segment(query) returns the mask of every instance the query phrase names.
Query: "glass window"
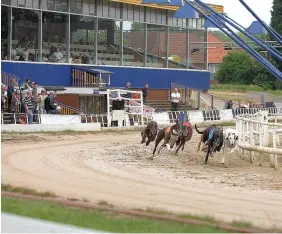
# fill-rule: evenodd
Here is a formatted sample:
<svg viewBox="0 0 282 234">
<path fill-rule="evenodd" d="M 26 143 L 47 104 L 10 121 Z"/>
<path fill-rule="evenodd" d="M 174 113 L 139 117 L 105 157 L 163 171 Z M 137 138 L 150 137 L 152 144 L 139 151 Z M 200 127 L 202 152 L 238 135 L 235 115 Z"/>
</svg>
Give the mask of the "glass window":
<svg viewBox="0 0 282 234">
<path fill-rule="evenodd" d="M 8 14 L 9 8 L 5 6 L 1 6 L 1 59 L 4 60 L 8 60 L 8 28 L 8 23 L 9 19 L 8 18 Z"/>
<path fill-rule="evenodd" d="M 83 12 L 83 5 L 87 5 L 88 2 L 89 4 L 88 0 L 83 1 L 81 0 L 70 0 L 70 12 L 73 13 L 82 14 Z M 85 14 L 87 14 L 86 12 Z"/>
<path fill-rule="evenodd" d="M 120 60 L 121 57 L 120 52 L 120 40 L 121 42 L 120 35 L 120 21 L 116 21 L 108 19 L 98 19 L 98 33 L 97 64 L 104 65 L 120 65 L 121 61 Z"/>
<path fill-rule="evenodd" d="M 186 67 L 186 41 L 187 29 L 185 28 L 173 27 L 169 27 L 169 37 L 168 54 L 168 58 L 169 62 L 168 64 L 169 68 L 178 68 L 185 69 Z"/>
<path fill-rule="evenodd" d="M 45 10 L 57 11 L 64 12 L 68 12 L 68 0 L 45 0 L 41 1 L 41 8 Z"/>
<path fill-rule="evenodd" d="M 149 67 L 166 67 L 166 62 L 165 64 L 166 58 L 166 27 L 163 26 L 153 25 L 148 24 L 147 27 L 147 57 L 146 66 Z M 145 40 L 142 38 L 138 39 L 141 40 Z"/>
<path fill-rule="evenodd" d="M 76 15 L 71 15 L 70 18 L 70 58 L 72 63 L 87 64 L 94 64 L 95 50 L 95 39 L 94 22 L 95 18 L 93 17 L 87 17 Z"/>
<path fill-rule="evenodd" d="M 24 61 L 38 61 L 38 44 L 39 20 L 40 12 L 36 11 L 18 8 L 12 8 L 12 41 L 11 60 Z"/>
<path fill-rule="evenodd" d="M 189 48 L 189 60 L 190 66 L 191 66 L 197 69 L 204 69 L 205 67 L 205 50 L 203 47 L 205 46 L 202 44 L 197 44 L 195 43 L 201 42 L 205 42 L 205 38 L 204 35 L 205 31 L 203 30 L 190 29 L 189 32 L 189 43 L 190 41 Z"/>
<path fill-rule="evenodd" d="M 209 64 L 209 71 L 212 73 L 216 73 L 219 69 L 219 64 Z"/>
<path fill-rule="evenodd" d="M 1 3 L 2 4 L 6 5 L 10 5 L 11 4 L 11 0 L 2 0 Z"/>
<path fill-rule="evenodd" d="M 24 7 L 28 8 L 32 8 L 39 9 L 39 0 L 12 0 L 10 1 L 12 6 Z"/>
<path fill-rule="evenodd" d="M 42 21 L 42 28 L 43 26 L 42 34 L 42 61 L 47 62 L 58 62 L 56 63 L 70 62 L 66 60 L 67 58 L 67 46 L 68 28 L 68 24 L 67 15 L 65 14 L 49 12 L 43 12 Z"/>
<path fill-rule="evenodd" d="M 130 66 L 143 67 L 144 65 L 144 57 L 145 39 L 144 24 L 142 23 L 132 22 L 128 21 L 124 21 L 123 24 L 123 42 L 124 46 L 123 51 L 123 65 L 126 66 Z"/>
</svg>

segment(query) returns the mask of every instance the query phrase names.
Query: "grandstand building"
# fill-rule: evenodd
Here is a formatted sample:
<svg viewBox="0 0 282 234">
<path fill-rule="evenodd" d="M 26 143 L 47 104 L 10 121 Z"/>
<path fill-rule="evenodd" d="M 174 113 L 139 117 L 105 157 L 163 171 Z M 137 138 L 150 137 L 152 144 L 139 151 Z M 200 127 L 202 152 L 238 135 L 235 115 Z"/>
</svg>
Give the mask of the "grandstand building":
<svg viewBox="0 0 282 234">
<path fill-rule="evenodd" d="M 146 82 L 152 90 L 167 90 L 171 81 L 176 81 L 181 84 L 188 85 L 196 89 L 207 90 L 210 84 L 210 74 L 208 70 L 208 49 L 204 48 L 199 50 L 195 49 L 189 42 L 194 41 L 207 42 L 208 33 L 203 27 L 205 18 L 191 19 L 172 18 L 178 7 L 141 4 L 141 0 L 1 0 L 1 59 L 2 71 L 18 76 L 22 82 L 27 77 L 41 85 L 72 87 L 94 87 L 98 69 L 111 73 L 110 87 L 123 87 L 128 80 L 134 88 L 142 88 Z M 86 75 L 74 77 L 74 70 L 84 71 Z M 210 5 L 219 12 L 223 12 L 223 6 Z M 81 82 L 73 82 L 79 78 Z"/>
</svg>

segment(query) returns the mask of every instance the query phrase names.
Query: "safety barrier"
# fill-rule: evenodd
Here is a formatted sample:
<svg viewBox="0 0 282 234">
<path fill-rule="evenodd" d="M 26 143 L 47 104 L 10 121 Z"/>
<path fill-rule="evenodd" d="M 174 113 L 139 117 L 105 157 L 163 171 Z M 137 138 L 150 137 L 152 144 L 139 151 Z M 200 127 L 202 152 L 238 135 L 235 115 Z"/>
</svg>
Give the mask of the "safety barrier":
<svg viewBox="0 0 282 234">
<path fill-rule="evenodd" d="M 212 109 L 220 110 L 224 109 L 227 107 L 227 103 L 228 101 L 218 97 L 214 96 L 203 91 L 198 90 L 188 86 L 179 84 L 173 81 L 170 84 L 170 94 L 173 92 L 174 88 L 177 88 L 181 98 L 180 102 L 187 104 L 187 103 L 191 104 L 193 108 L 201 110 L 214 110 Z M 236 108 L 240 107 L 239 106 L 239 105 L 235 103 L 233 103 L 233 107 Z"/>
<path fill-rule="evenodd" d="M 274 114 L 269 114 L 269 111 L 265 110 L 262 110 L 252 115 L 239 117 L 238 117 L 236 121 L 236 129 L 238 133 L 238 145 L 241 150 L 242 156 L 244 160 L 246 156 L 246 151 L 249 151 L 250 158 L 250 162 L 253 163 L 254 161 L 255 153 L 258 152 L 260 157 L 260 164 L 262 164 L 262 159 L 263 153 L 269 154 L 270 158 L 270 166 L 278 170 L 278 163 L 277 159 L 278 155 L 282 157 L 282 148 L 280 144 L 279 136 L 282 135 L 282 124 L 278 124 L 276 120 L 275 123 L 268 123 L 269 116 Z"/>
<path fill-rule="evenodd" d="M 238 109 L 230 110 L 232 109 L 218 110 L 192 111 L 178 111 L 154 112 L 154 110 L 149 110 L 153 112 L 145 116 L 143 108 L 143 114 L 136 111 L 132 112 L 128 111 L 124 113 L 120 127 L 125 126 L 142 126 L 148 122 L 153 120 L 162 125 L 167 125 L 175 123 L 179 119 L 180 115 L 183 115 L 184 120 L 193 123 L 199 123 L 219 121 L 235 121 L 237 117 L 243 117 L 247 118 L 261 111 L 267 111 L 269 116 L 282 116 L 282 108 L 266 108 L 262 109 Z M 110 127 L 113 125 L 111 115 L 109 119 L 107 114 L 89 114 L 81 113 L 78 115 L 64 115 L 70 117 L 65 117 L 66 119 L 70 119 L 75 116 L 80 116 L 81 123 L 100 123 L 102 127 Z M 10 115 L 13 120 L 12 123 L 17 124 L 19 116 L 25 115 L 28 120 L 28 116 L 24 113 L 23 114 L 17 113 L 5 113 L 4 116 Z M 43 115 L 37 114 L 35 123 L 40 123 L 44 124 L 42 121 L 42 116 L 51 116 L 49 115 Z M 140 108 L 135 106 L 126 105 L 126 107 L 133 108 Z M 58 118 L 62 115 L 54 115 L 54 119 Z M 2 115 L 2 123 L 4 123 L 3 114 Z"/>
<path fill-rule="evenodd" d="M 10 84 L 12 79 L 15 79 L 17 84 L 20 82 L 20 78 L 14 75 L 1 71 L 1 82 L 7 86 Z"/>
</svg>

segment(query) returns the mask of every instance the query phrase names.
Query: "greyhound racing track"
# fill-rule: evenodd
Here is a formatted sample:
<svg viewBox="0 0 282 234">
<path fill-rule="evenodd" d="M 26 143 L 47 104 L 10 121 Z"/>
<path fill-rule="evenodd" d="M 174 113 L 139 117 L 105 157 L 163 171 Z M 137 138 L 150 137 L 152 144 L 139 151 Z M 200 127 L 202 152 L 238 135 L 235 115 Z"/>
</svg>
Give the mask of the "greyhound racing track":
<svg viewBox="0 0 282 234">
<path fill-rule="evenodd" d="M 60 196 L 79 199 L 86 199 L 93 203 L 103 200 L 118 207 L 146 209 L 147 208 L 164 209 L 171 212 L 210 215 L 223 221 L 244 220 L 260 226 L 274 226 L 282 227 L 282 170 L 275 171 L 269 167 L 268 158 L 264 159 L 263 167 L 258 167 L 258 160 L 254 164 L 241 160 L 238 155 L 226 156 L 227 168 L 220 164 L 220 153 L 209 159 L 208 166 L 202 163 L 201 155 L 197 155 L 196 151 L 199 135 L 195 134 L 190 142 L 186 144 L 184 152 L 180 151 L 178 157 L 164 149 L 160 155 L 156 155 L 153 161 L 146 159 L 151 155 L 153 144 L 147 147 L 140 144 L 141 139 L 140 132 L 123 132 L 119 133 L 104 133 L 79 135 L 47 135 L 43 134 L 21 135 L 2 135 L 2 183 L 27 187 L 42 191 L 51 191 Z"/>
</svg>

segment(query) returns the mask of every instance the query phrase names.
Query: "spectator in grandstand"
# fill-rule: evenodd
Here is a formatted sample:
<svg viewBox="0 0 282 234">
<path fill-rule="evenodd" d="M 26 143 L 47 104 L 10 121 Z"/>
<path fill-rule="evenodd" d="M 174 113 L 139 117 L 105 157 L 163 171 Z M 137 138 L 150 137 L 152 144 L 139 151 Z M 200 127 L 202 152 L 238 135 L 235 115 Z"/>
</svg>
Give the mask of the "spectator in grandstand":
<svg viewBox="0 0 282 234">
<path fill-rule="evenodd" d="M 32 82 L 32 95 L 33 111 L 33 121 L 36 122 L 38 115 L 37 117 L 38 111 L 38 97 L 37 88 L 37 84 L 36 82 Z"/>
<path fill-rule="evenodd" d="M 175 88 L 173 93 L 171 95 L 171 111 L 177 111 L 178 109 L 178 107 L 180 99 L 180 93 L 179 93 L 177 88 Z"/>
<path fill-rule="evenodd" d="M 46 114 L 46 112 L 44 104 L 45 100 L 47 96 L 47 93 L 45 89 L 42 89 L 38 99 L 39 107 L 39 112 L 42 114 Z"/>
<path fill-rule="evenodd" d="M 28 116 L 28 124 L 32 124 L 33 120 L 33 109 L 32 96 L 33 98 L 32 93 L 32 91 L 30 90 L 28 90 L 27 94 L 23 101 L 23 104 L 25 112 Z"/>
<path fill-rule="evenodd" d="M 25 116 L 24 115 L 20 115 L 22 116 L 19 116 L 19 123 L 22 124 L 27 124 L 27 121 Z"/>
<path fill-rule="evenodd" d="M 21 89 L 24 90 L 32 90 L 32 87 L 30 85 L 30 79 L 28 78 L 26 78 L 24 83 L 21 85 Z"/>
<path fill-rule="evenodd" d="M 29 61 L 29 52 L 28 47 L 25 47 L 22 53 L 22 58 L 23 56 L 24 61 Z"/>
<path fill-rule="evenodd" d="M 57 63 L 61 63 L 63 59 L 64 55 L 63 56 L 62 52 L 60 52 L 58 48 L 53 49 L 55 50 L 53 54 L 52 55 L 52 60 Z"/>
<path fill-rule="evenodd" d="M 227 104 L 227 109 L 233 109 L 233 101 L 231 100 L 229 100 Z"/>
<path fill-rule="evenodd" d="M 35 113 L 37 108 L 38 102 L 37 86 L 37 83 L 36 82 L 32 82 L 32 95 L 33 109 L 33 113 Z"/>
<path fill-rule="evenodd" d="M 147 104 L 148 92 L 148 84 L 146 84 L 142 90 L 143 99 L 143 103 L 146 104 Z"/>
<path fill-rule="evenodd" d="M 4 108 L 4 106 L 6 102 L 7 98 L 7 89 L 6 85 L 2 84 L 1 87 L 1 109 L 3 114 Z"/>
<path fill-rule="evenodd" d="M 131 83 L 129 82 L 127 82 L 125 88 L 125 90 L 129 90 L 131 85 Z M 128 93 L 123 96 L 126 98 L 131 98 L 131 94 L 129 93 Z"/>
<path fill-rule="evenodd" d="M 8 104 L 8 112 L 11 112 L 11 103 L 12 97 L 13 95 L 17 84 L 16 79 L 12 78 L 14 79 L 11 79 L 11 83 L 8 86 L 7 96 Z"/>
<path fill-rule="evenodd" d="M 15 90 L 12 97 L 11 104 L 11 113 L 14 113 L 18 111 L 18 108 L 17 108 L 20 103 L 20 92 L 19 90 Z"/>
<path fill-rule="evenodd" d="M 129 98 L 127 99 L 131 98 L 131 93 L 128 93 L 121 95 L 122 97 L 127 98 Z M 131 85 L 130 82 L 127 82 L 125 86 L 125 90 L 129 90 Z M 129 100 L 125 100 L 124 103 L 125 105 L 129 105 Z M 127 111 L 129 111 L 129 107 L 128 106 Z"/>
<path fill-rule="evenodd" d="M 50 91 L 50 93 L 45 99 L 44 103 L 45 109 L 47 114 L 58 114 L 60 113 L 60 109 L 55 102 L 56 94 L 54 91 Z"/>
</svg>

